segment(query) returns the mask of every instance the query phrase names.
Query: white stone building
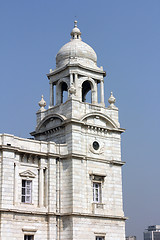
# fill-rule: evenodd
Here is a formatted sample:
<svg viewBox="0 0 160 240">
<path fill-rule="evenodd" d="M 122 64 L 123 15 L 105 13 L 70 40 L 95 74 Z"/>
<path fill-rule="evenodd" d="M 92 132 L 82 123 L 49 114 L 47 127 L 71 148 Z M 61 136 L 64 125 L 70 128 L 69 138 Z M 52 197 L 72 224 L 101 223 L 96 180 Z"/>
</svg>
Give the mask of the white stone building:
<svg viewBox="0 0 160 240">
<path fill-rule="evenodd" d="M 12 135 L 4 134 L 0 134 L 0 239 L 5 240 L 38 240 L 42 239 L 49 240 L 125 240 L 125 219 L 123 209 L 121 167 L 125 163 L 121 161 L 121 135 L 124 131 L 120 126 L 118 118 L 118 108 L 114 105 L 115 99 L 112 94 L 109 100 L 109 106 L 105 108 L 104 97 L 104 78 L 106 74 L 102 67 L 97 67 L 97 58 L 96 54 L 92 48 L 81 40 L 81 33 L 77 26 L 76 20 L 75 25 L 71 33 L 72 40 L 63 46 L 58 53 L 56 57 L 56 69 L 47 75 L 50 85 L 50 105 L 48 109 L 44 109 L 46 104 L 42 97 L 41 101 L 39 102 L 40 108 L 37 114 L 37 127 L 31 134 L 34 138 L 33 140 L 20 138 Z M 91 101 L 89 104 L 87 94 L 91 92 Z M 100 95 L 100 102 L 98 102 L 98 95 Z M 100 91 L 97 90 L 100 84 Z"/>
</svg>

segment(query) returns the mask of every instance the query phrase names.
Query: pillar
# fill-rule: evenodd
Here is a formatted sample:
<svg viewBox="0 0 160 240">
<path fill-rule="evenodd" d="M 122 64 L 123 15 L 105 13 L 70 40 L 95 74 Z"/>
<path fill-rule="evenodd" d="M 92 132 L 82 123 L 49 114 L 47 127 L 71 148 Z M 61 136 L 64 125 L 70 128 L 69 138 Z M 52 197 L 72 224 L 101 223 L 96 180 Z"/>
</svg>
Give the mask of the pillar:
<svg viewBox="0 0 160 240">
<path fill-rule="evenodd" d="M 101 101 L 101 104 L 104 105 L 104 80 L 101 80 L 100 85 Z"/>
<path fill-rule="evenodd" d="M 71 72 L 70 77 L 70 86 L 73 85 L 73 74 Z"/>
<path fill-rule="evenodd" d="M 14 205 L 16 205 L 18 197 L 18 164 L 16 163 L 14 163 Z"/>
<path fill-rule="evenodd" d="M 54 97 L 53 88 L 53 84 L 54 83 L 50 82 L 50 107 L 54 106 Z"/>
<path fill-rule="evenodd" d="M 43 169 L 44 168 L 40 167 L 39 172 L 39 207 L 43 207 L 44 203 L 44 174 Z"/>
<path fill-rule="evenodd" d="M 56 86 L 56 105 L 57 105 L 61 104 L 61 87 L 59 83 L 57 83 Z"/>
<path fill-rule="evenodd" d="M 45 168 L 44 171 L 44 185 L 45 183 L 44 189 L 45 187 L 44 192 L 44 206 L 47 207 L 48 205 L 48 168 Z"/>
<path fill-rule="evenodd" d="M 97 83 L 96 85 L 95 83 L 94 88 L 92 91 L 92 103 L 95 104 L 98 102 L 97 95 Z"/>
</svg>

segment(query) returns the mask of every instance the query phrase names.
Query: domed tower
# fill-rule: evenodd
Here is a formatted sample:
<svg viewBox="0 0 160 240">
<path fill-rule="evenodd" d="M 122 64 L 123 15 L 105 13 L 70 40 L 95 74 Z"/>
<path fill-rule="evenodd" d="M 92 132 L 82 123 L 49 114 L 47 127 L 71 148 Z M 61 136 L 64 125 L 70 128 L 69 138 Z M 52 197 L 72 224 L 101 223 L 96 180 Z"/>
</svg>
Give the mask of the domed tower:
<svg viewBox="0 0 160 240">
<path fill-rule="evenodd" d="M 55 172 L 57 181 L 56 186 L 56 211 L 55 215 L 57 220 L 56 226 L 59 226 L 58 234 L 59 240 L 69 239 L 78 240 L 82 239 L 107 240 L 125 240 L 125 219 L 123 211 L 122 186 L 121 167 L 125 163 L 121 161 L 121 133 L 125 132 L 120 126 L 118 118 L 118 109 L 115 105 L 115 99 L 112 93 L 108 101 L 110 106 L 105 107 L 104 96 L 104 78 L 106 74 L 102 67 L 97 67 L 97 56 L 94 50 L 87 44 L 82 41 L 81 36 L 76 20 L 71 35 L 71 40 L 60 49 L 56 57 L 56 70 L 51 70 L 47 75 L 50 85 L 50 104 L 48 109 L 45 108 L 46 103 L 43 98 L 39 101 L 40 108 L 37 114 L 37 127 L 31 134 L 36 140 L 49 141 L 55 142 L 55 147 L 60 150 L 55 163 Z M 67 153 L 63 154 L 63 145 L 67 146 Z"/>
<path fill-rule="evenodd" d="M 37 114 L 37 126 L 35 132 L 30 133 L 38 140 L 54 141 L 57 143 L 64 143 L 67 141 L 64 135 L 65 121 L 68 125 L 68 120 L 73 118 L 78 120 L 81 114 L 82 117 L 87 110 L 88 112 L 98 110 L 105 107 L 104 98 L 104 81 L 103 79 L 106 74 L 102 67 L 99 68 L 97 65 L 97 56 L 94 50 L 87 44 L 82 41 L 81 37 L 81 33 L 77 26 L 77 21 L 75 21 L 74 27 L 71 33 L 71 40 L 61 48 L 57 54 L 56 59 L 56 68 L 54 71 L 50 68 L 50 72 L 47 76 L 49 80 L 50 86 L 50 102 L 49 109 L 45 111 L 44 107 L 39 110 Z M 98 87 L 100 84 L 100 89 L 98 93 Z M 100 94 L 100 97 L 97 95 Z M 100 99 L 100 102 L 97 100 Z"/>
</svg>

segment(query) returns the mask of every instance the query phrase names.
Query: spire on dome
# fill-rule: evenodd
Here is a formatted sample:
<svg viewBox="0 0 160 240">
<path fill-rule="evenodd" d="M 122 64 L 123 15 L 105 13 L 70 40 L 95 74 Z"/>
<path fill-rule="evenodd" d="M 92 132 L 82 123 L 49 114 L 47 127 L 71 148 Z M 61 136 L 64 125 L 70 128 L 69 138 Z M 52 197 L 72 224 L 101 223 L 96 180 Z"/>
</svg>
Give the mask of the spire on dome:
<svg viewBox="0 0 160 240">
<path fill-rule="evenodd" d="M 74 27 L 71 33 L 71 40 L 63 46 L 61 48 L 57 54 L 56 57 L 56 68 L 58 68 L 64 66 L 65 66 L 72 61 L 73 62 L 74 60 L 76 64 L 79 63 L 88 67 L 89 65 L 94 68 L 97 68 L 97 56 L 95 52 L 88 44 L 84 43 L 81 39 L 81 33 L 77 26 L 77 21 L 74 22 Z"/>
<path fill-rule="evenodd" d="M 81 33 L 78 27 L 77 26 L 77 20 L 75 20 L 74 23 L 74 28 L 73 28 L 71 33 L 72 39 L 80 39 L 81 41 L 81 39 L 80 35 L 81 37 Z"/>
<path fill-rule="evenodd" d="M 74 27 L 77 27 L 77 20 L 75 20 L 74 23 Z"/>
</svg>

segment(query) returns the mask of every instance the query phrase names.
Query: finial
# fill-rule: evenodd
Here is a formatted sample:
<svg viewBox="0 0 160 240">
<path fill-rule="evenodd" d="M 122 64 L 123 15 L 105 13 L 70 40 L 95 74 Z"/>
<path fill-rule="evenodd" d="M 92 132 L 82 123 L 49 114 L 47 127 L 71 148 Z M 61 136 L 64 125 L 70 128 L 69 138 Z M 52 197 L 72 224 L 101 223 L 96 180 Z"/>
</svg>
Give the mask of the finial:
<svg viewBox="0 0 160 240">
<path fill-rule="evenodd" d="M 74 28 L 73 28 L 71 33 L 72 39 L 70 40 L 74 39 L 78 39 L 81 40 L 81 36 L 80 38 L 81 34 L 81 33 L 78 27 L 77 26 L 77 20 L 75 20 L 74 23 Z"/>
<path fill-rule="evenodd" d="M 46 105 L 46 103 L 44 99 L 43 98 L 43 94 L 41 97 L 41 101 L 38 103 L 40 107 L 40 111 L 46 110 L 44 108 Z"/>
<path fill-rule="evenodd" d="M 113 97 L 113 92 L 111 92 L 111 94 L 108 100 L 108 101 L 110 104 L 109 108 L 110 107 L 111 108 L 115 108 L 115 104 L 114 106 L 116 100 L 114 96 Z"/>
<path fill-rule="evenodd" d="M 77 20 L 75 20 L 74 23 L 74 27 L 77 27 Z"/>
</svg>

